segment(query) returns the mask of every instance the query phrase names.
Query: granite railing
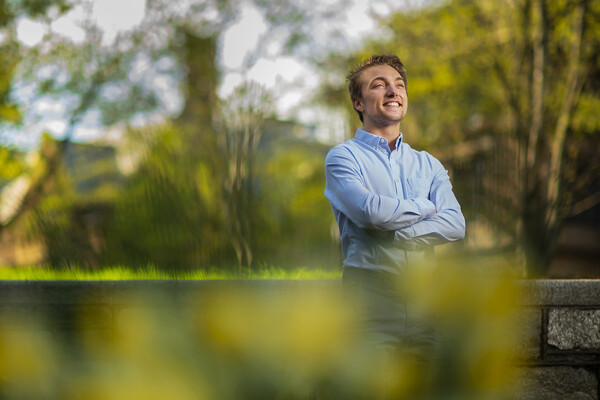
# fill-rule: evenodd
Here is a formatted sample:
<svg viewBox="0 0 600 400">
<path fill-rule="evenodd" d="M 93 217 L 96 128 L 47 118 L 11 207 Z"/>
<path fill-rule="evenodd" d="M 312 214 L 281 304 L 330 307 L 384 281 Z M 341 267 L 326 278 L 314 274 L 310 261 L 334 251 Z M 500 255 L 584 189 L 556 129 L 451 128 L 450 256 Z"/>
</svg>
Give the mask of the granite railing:
<svg viewBox="0 0 600 400">
<path fill-rule="evenodd" d="M 517 364 L 523 373 L 524 385 L 520 399 L 569 400 L 599 399 L 600 373 L 600 280 L 518 280 L 519 299 L 518 311 L 520 323 L 517 328 L 523 330 L 523 339 L 519 347 Z M 264 281 L 114 281 L 92 282 L 48 281 L 0 281 L 0 317 L 17 316 L 22 321 L 43 319 L 48 329 L 68 335 L 82 329 L 106 332 L 113 328 L 120 318 L 127 318 L 127 310 L 138 307 L 162 308 L 185 302 L 191 297 L 196 302 L 201 302 L 229 289 L 245 288 L 288 292 L 293 291 L 309 296 L 314 293 L 325 291 L 339 290 L 341 282 L 333 280 L 268 280 Z M 4 324 L 11 319 L 0 319 Z M 94 321 L 87 324 L 80 321 Z M 143 294 L 136 297 L 132 293 Z"/>
</svg>

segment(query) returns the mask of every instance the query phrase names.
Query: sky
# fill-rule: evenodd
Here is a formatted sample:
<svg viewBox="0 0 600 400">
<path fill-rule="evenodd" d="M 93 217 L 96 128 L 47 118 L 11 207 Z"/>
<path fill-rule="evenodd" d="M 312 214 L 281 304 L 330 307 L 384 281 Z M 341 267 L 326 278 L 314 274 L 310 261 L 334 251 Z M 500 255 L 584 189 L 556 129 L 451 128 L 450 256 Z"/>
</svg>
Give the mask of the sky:
<svg viewBox="0 0 600 400">
<path fill-rule="evenodd" d="M 236 86 L 247 80 L 259 82 L 273 94 L 277 115 L 281 118 L 295 118 L 307 124 L 318 125 L 328 118 L 322 111 L 305 104 L 319 83 L 318 73 L 308 62 L 291 56 L 281 56 L 283 42 L 270 38 L 262 57 L 256 59 L 249 67 L 244 64 L 246 57 L 254 51 L 268 29 L 267 23 L 260 10 L 247 0 L 242 3 L 238 17 L 220 36 L 219 64 L 222 71 L 222 79 L 218 89 L 219 96 L 224 98 L 232 94 Z M 75 7 L 66 14 L 54 19 L 49 28 L 54 32 L 65 36 L 77 43 L 84 41 L 84 32 L 80 25 L 90 16 L 103 31 L 102 44 L 110 47 L 118 34 L 134 28 L 142 22 L 146 8 L 146 0 L 95 0 L 91 3 L 91 13 L 86 14 L 82 7 Z M 375 24 L 368 10 L 383 14 L 390 11 L 384 2 L 379 3 L 366 0 L 351 0 L 339 16 L 337 22 L 348 39 L 361 40 L 377 32 Z M 66 131 L 67 123 L 63 116 L 66 105 L 47 99 L 40 99 L 32 107 L 39 117 L 25 126 L 28 133 L 21 138 L 36 138 L 46 129 L 58 137 Z M 42 39 L 47 28 L 42 23 L 26 18 L 21 18 L 16 25 L 17 38 L 25 46 L 36 46 Z M 98 127 L 98 118 L 91 114 L 75 131 L 74 140 L 95 140 L 111 134 L 118 135 L 119 127 L 107 130 Z M 181 107 L 181 101 L 173 83 L 164 77 L 153 77 L 153 84 L 157 85 L 168 111 L 174 113 Z"/>
</svg>

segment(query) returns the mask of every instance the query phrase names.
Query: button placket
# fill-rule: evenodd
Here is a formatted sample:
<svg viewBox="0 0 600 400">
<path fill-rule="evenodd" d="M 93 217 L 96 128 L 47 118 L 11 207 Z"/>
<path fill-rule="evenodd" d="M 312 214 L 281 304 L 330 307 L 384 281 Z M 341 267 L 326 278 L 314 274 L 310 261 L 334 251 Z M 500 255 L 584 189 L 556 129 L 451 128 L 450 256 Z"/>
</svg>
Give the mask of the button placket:
<svg viewBox="0 0 600 400">
<path fill-rule="evenodd" d="M 390 167 L 392 174 L 394 184 L 395 192 L 397 196 L 400 194 L 400 181 L 398 177 L 399 177 L 399 167 L 398 163 L 395 162 L 391 156 L 390 158 Z"/>
</svg>

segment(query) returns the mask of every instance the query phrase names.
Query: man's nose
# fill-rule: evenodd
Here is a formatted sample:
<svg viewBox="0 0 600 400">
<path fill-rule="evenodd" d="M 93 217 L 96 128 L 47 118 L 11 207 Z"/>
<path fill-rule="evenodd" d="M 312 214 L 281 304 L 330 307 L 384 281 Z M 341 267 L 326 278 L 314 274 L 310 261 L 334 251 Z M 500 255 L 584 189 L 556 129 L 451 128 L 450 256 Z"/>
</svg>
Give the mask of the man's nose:
<svg viewBox="0 0 600 400">
<path fill-rule="evenodd" d="M 390 85 L 389 87 L 388 85 L 388 90 L 386 94 L 386 95 L 390 97 L 394 97 L 399 94 L 399 88 L 398 88 L 394 85 Z"/>
</svg>

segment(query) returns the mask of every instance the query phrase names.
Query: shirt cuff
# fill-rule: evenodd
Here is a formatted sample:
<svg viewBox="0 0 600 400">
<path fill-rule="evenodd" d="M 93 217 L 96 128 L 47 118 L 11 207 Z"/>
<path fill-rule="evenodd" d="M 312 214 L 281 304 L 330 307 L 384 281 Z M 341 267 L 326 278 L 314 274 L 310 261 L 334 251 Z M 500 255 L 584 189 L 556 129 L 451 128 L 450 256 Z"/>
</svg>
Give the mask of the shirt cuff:
<svg viewBox="0 0 600 400">
<path fill-rule="evenodd" d="M 413 200 L 419 210 L 419 212 L 421 216 L 421 220 L 428 218 L 434 215 L 436 211 L 436 207 L 435 206 L 430 200 L 423 198 L 415 198 Z"/>
</svg>

